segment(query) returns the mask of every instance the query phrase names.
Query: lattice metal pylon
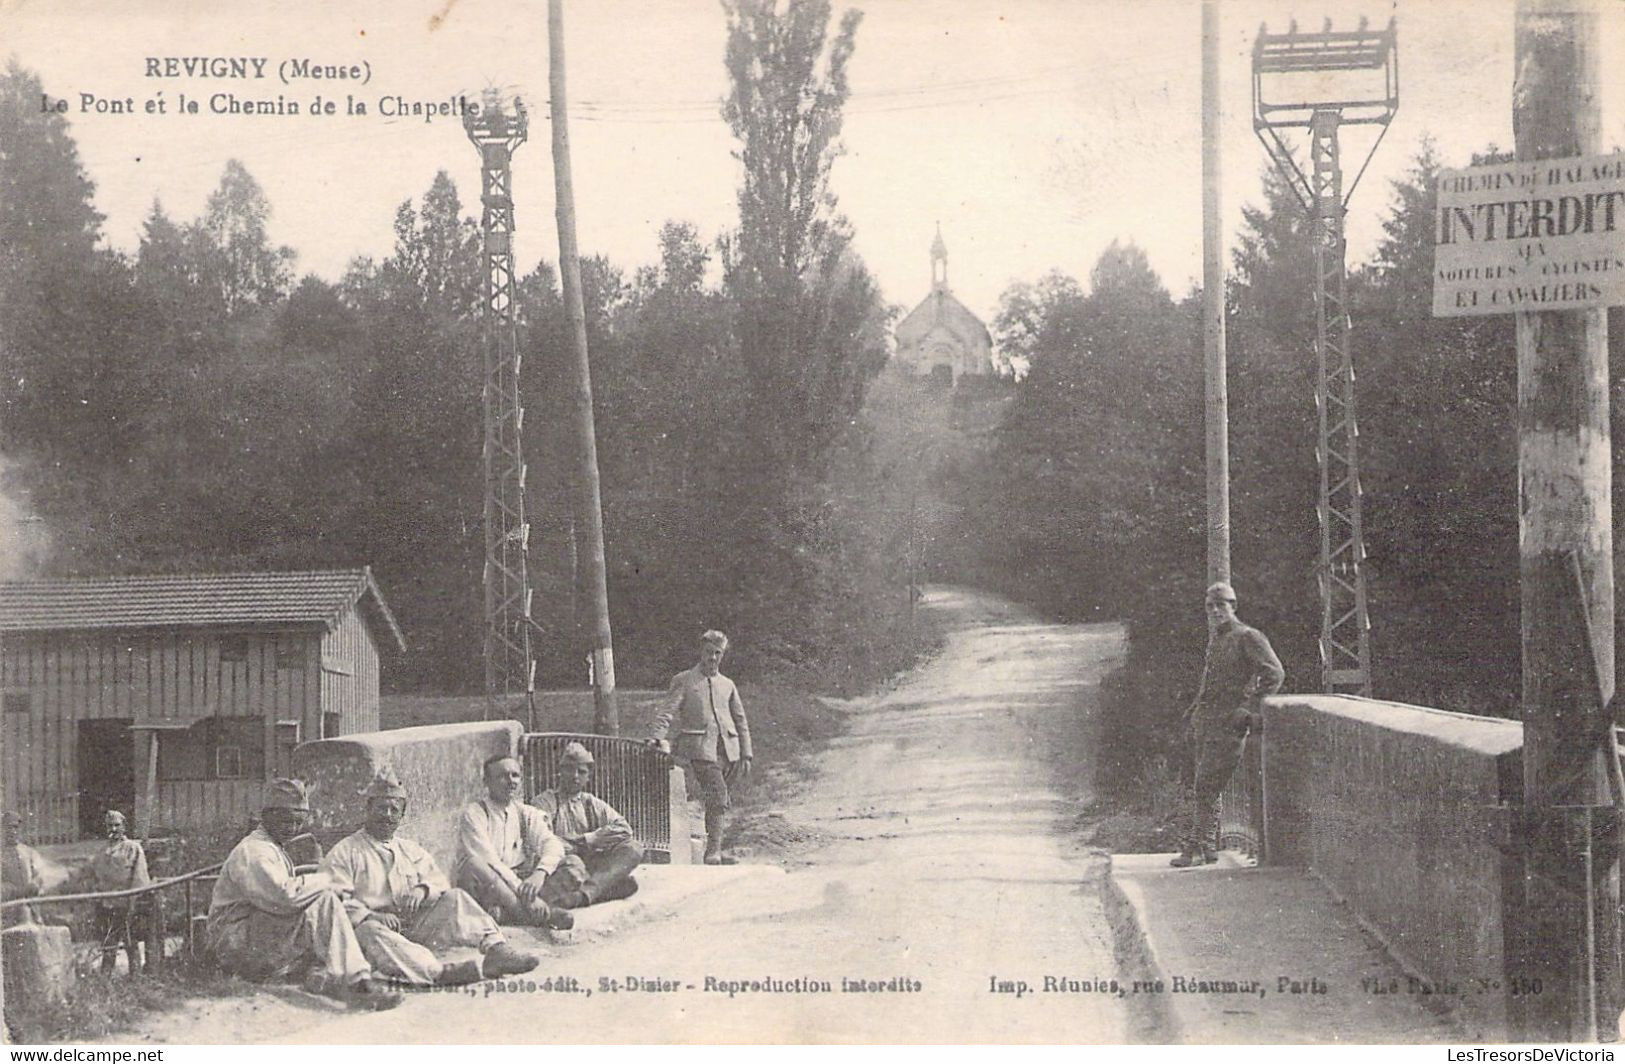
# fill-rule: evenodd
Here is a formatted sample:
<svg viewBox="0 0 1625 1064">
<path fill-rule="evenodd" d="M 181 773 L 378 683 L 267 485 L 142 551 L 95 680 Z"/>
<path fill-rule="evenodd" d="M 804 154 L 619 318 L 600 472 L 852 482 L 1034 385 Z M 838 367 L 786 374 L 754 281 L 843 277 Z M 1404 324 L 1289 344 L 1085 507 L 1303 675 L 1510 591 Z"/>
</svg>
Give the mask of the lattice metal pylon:
<svg viewBox="0 0 1625 1064">
<path fill-rule="evenodd" d="M 511 157 L 527 136 L 528 118 L 521 103 L 510 118 L 497 100 L 488 96 L 480 110 L 464 115 L 465 132 L 481 154 L 484 300 L 482 397 L 484 428 L 482 459 L 484 486 L 485 557 L 483 570 L 486 718 L 508 715 L 507 700 L 517 693 L 525 693 L 528 717 L 533 717 L 534 662 L 531 644 L 531 594 L 527 570 L 529 527 L 525 514 L 526 469 L 521 443 L 524 414 L 519 387 L 521 363 L 516 318 L 516 282 L 512 238 L 514 227 Z"/>
<path fill-rule="evenodd" d="M 1323 608 L 1320 643 L 1324 689 L 1370 694 L 1369 618 L 1367 613 L 1354 374 L 1346 293 L 1346 266 L 1342 174 L 1338 142 L 1339 112 L 1328 108 L 1314 113 L 1310 125 L 1313 228 L 1315 242 L 1317 382 L 1320 556 L 1318 577 Z"/>
<path fill-rule="evenodd" d="M 1262 28 L 1255 43 L 1253 69 L 1255 130 L 1309 213 L 1314 244 L 1316 328 L 1320 551 L 1317 573 L 1322 609 L 1320 648 L 1323 690 L 1371 695 L 1370 623 L 1368 619 L 1353 358 L 1350 342 L 1351 322 L 1347 304 L 1345 222 L 1347 201 L 1364 170 L 1364 164 L 1345 193 L 1339 135 L 1346 124 L 1379 124 L 1382 128 L 1364 163 L 1368 164 L 1398 107 L 1397 34 L 1392 20 L 1384 30 L 1370 31 L 1363 21 L 1357 30 L 1340 32 L 1298 33 L 1295 23 L 1286 34 L 1270 34 Z M 1266 99 L 1265 78 L 1381 70 L 1383 74 L 1382 94 L 1340 93 L 1326 100 Z M 1303 174 L 1278 131 L 1292 126 L 1309 130 L 1310 174 Z"/>
</svg>

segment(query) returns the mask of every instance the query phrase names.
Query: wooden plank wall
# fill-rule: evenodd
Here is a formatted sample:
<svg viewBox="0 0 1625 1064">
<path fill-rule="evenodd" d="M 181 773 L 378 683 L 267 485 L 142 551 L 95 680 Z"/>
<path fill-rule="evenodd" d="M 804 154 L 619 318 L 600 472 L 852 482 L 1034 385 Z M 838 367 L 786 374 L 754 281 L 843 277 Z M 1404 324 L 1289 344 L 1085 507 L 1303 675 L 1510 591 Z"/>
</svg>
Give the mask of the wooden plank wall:
<svg viewBox="0 0 1625 1064">
<path fill-rule="evenodd" d="M 338 736 L 379 730 L 379 670 L 378 655 L 372 634 L 358 612 L 352 612 L 346 616 L 341 625 L 325 637 L 323 643 L 322 700 L 324 712 L 341 714 Z"/>
<path fill-rule="evenodd" d="M 221 633 L 179 630 L 137 632 L 8 634 L 0 644 L 0 692 L 29 694 L 29 711 L 4 714 L 0 759 L 6 807 L 25 814 L 25 837 L 36 842 L 67 841 L 78 837 L 78 796 L 81 774 L 95 767 L 77 765 L 77 721 L 86 719 L 195 720 L 212 715 L 260 717 L 264 722 L 264 754 L 267 767 L 275 765 L 275 720 L 293 719 L 317 726 L 302 737 L 318 736 L 321 707 L 321 631 L 247 633 L 247 661 L 220 661 Z M 175 781 L 176 787 L 161 788 L 155 826 L 162 828 L 203 828 L 242 821 L 245 803 L 258 803 L 262 781 Z M 131 733 L 131 754 L 139 802 L 145 784 L 147 739 L 143 733 Z M 303 660 L 297 668 L 279 668 L 278 654 L 303 647 Z"/>
<path fill-rule="evenodd" d="M 367 732 L 380 730 L 380 666 L 378 643 L 365 630 L 359 648 L 357 674 L 357 714 L 355 732 Z M 362 627 L 358 617 L 358 627 Z"/>
<path fill-rule="evenodd" d="M 218 828 L 240 828 L 246 833 L 250 818 L 258 814 L 262 806 L 265 784 L 265 779 L 232 779 L 228 780 L 192 780 L 160 781 L 158 785 L 159 824 L 166 829 L 203 830 Z"/>
</svg>

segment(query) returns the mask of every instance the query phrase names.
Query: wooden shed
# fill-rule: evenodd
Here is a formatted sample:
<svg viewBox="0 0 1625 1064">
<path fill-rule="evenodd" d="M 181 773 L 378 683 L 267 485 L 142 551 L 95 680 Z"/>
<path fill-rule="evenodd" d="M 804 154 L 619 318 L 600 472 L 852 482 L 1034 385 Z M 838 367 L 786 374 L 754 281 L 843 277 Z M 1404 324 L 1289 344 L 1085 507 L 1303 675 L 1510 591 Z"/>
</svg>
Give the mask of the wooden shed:
<svg viewBox="0 0 1625 1064">
<path fill-rule="evenodd" d="M 157 833 L 239 826 L 259 809 L 265 780 L 287 773 L 293 747 L 302 741 L 375 730 L 379 723 L 379 649 L 404 647 L 402 635 L 368 569 L 330 571 L 176 575 L 0 582 L 0 705 L 4 742 L 0 757 L 5 807 L 25 815 L 25 837 L 36 842 L 67 841 L 99 832 L 104 809 L 133 810 L 139 830 Z"/>
</svg>

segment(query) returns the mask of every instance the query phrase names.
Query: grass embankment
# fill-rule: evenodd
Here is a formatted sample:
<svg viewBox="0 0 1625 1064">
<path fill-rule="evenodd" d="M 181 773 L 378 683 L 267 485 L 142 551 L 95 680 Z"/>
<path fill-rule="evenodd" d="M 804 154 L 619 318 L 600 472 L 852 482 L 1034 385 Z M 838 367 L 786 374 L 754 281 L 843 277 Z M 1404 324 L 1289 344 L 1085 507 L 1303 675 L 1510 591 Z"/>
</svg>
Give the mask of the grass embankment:
<svg viewBox="0 0 1625 1064">
<path fill-rule="evenodd" d="M 1185 808 L 1180 777 L 1180 751 L 1171 738 L 1181 730 L 1176 713 L 1168 720 L 1152 706 L 1131 672 L 1134 663 L 1123 663 L 1100 683 L 1100 723 L 1095 731 L 1095 778 L 1103 782 L 1078 819 L 1086 842 L 1117 853 L 1165 853 L 1180 848 L 1180 816 Z"/>
<path fill-rule="evenodd" d="M 1166 852 L 1179 849 L 1180 819 L 1185 810 L 1181 770 L 1188 767 L 1189 752 L 1184 745 L 1181 713 L 1193 696 L 1201 672 L 1203 645 L 1174 617 L 1129 624 L 1129 648 L 1123 662 L 1103 680 L 1093 754 L 1098 797 L 1078 818 L 1088 842 L 1116 852 Z"/>
<path fill-rule="evenodd" d="M 172 959 L 163 971 L 132 978 L 125 974 L 105 975 L 96 970 L 80 975 L 66 1004 L 19 1012 L 7 1004 L 7 1034 L 18 1044 L 40 1044 L 87 1041 L 128 1034 L 143 1017 L 193 1004 L 200 1000 L 247 996 L 261 990 L 258 985 L 224 974 L 202 961 Z"/>
</svg>

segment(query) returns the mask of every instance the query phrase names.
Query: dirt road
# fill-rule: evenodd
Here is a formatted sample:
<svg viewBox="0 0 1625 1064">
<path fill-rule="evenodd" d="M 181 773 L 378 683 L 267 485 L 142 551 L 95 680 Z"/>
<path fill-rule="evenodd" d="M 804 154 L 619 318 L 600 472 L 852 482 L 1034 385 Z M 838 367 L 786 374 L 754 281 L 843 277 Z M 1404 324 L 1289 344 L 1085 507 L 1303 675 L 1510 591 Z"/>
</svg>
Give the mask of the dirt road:
<svg viewBox="0 0 1625 1064">
<path fill-rule="evenodd" d="M 885 694 L 856 706 L 850 731 L 822 757 L 817 777 L 783 815 L 829 841 L 795 859 L 791 871 L 699 897 L 675 914 L 604 939 L 559 947 L 518 992 L 422 996 L 385 1015 L 303 1014 L 304 1025 L 292 1030 L 277 1004 L 262 1005 L 258 1017 L 219 1013 L 191 1033 L 202 1040 L 265 1039 L 326 1043 L 537 1041 L 1123 1041 L 1128 1033 L 1123 1001 L 1098 985 L 1115 978 L 1111 939 L 1098 894 L 1105 861 L 1077 846 L 1069 828 L 1089 788 L 1084 755 L 1098 680 L 1123 648 L 1118 627 L 1046 625 L 995 599 L 966 591 L 936 590 L 925 600 L 950 632 L 943 652 Z M 1046 976 L 1065 989 L 1044 992 Z"/>
</svg>

